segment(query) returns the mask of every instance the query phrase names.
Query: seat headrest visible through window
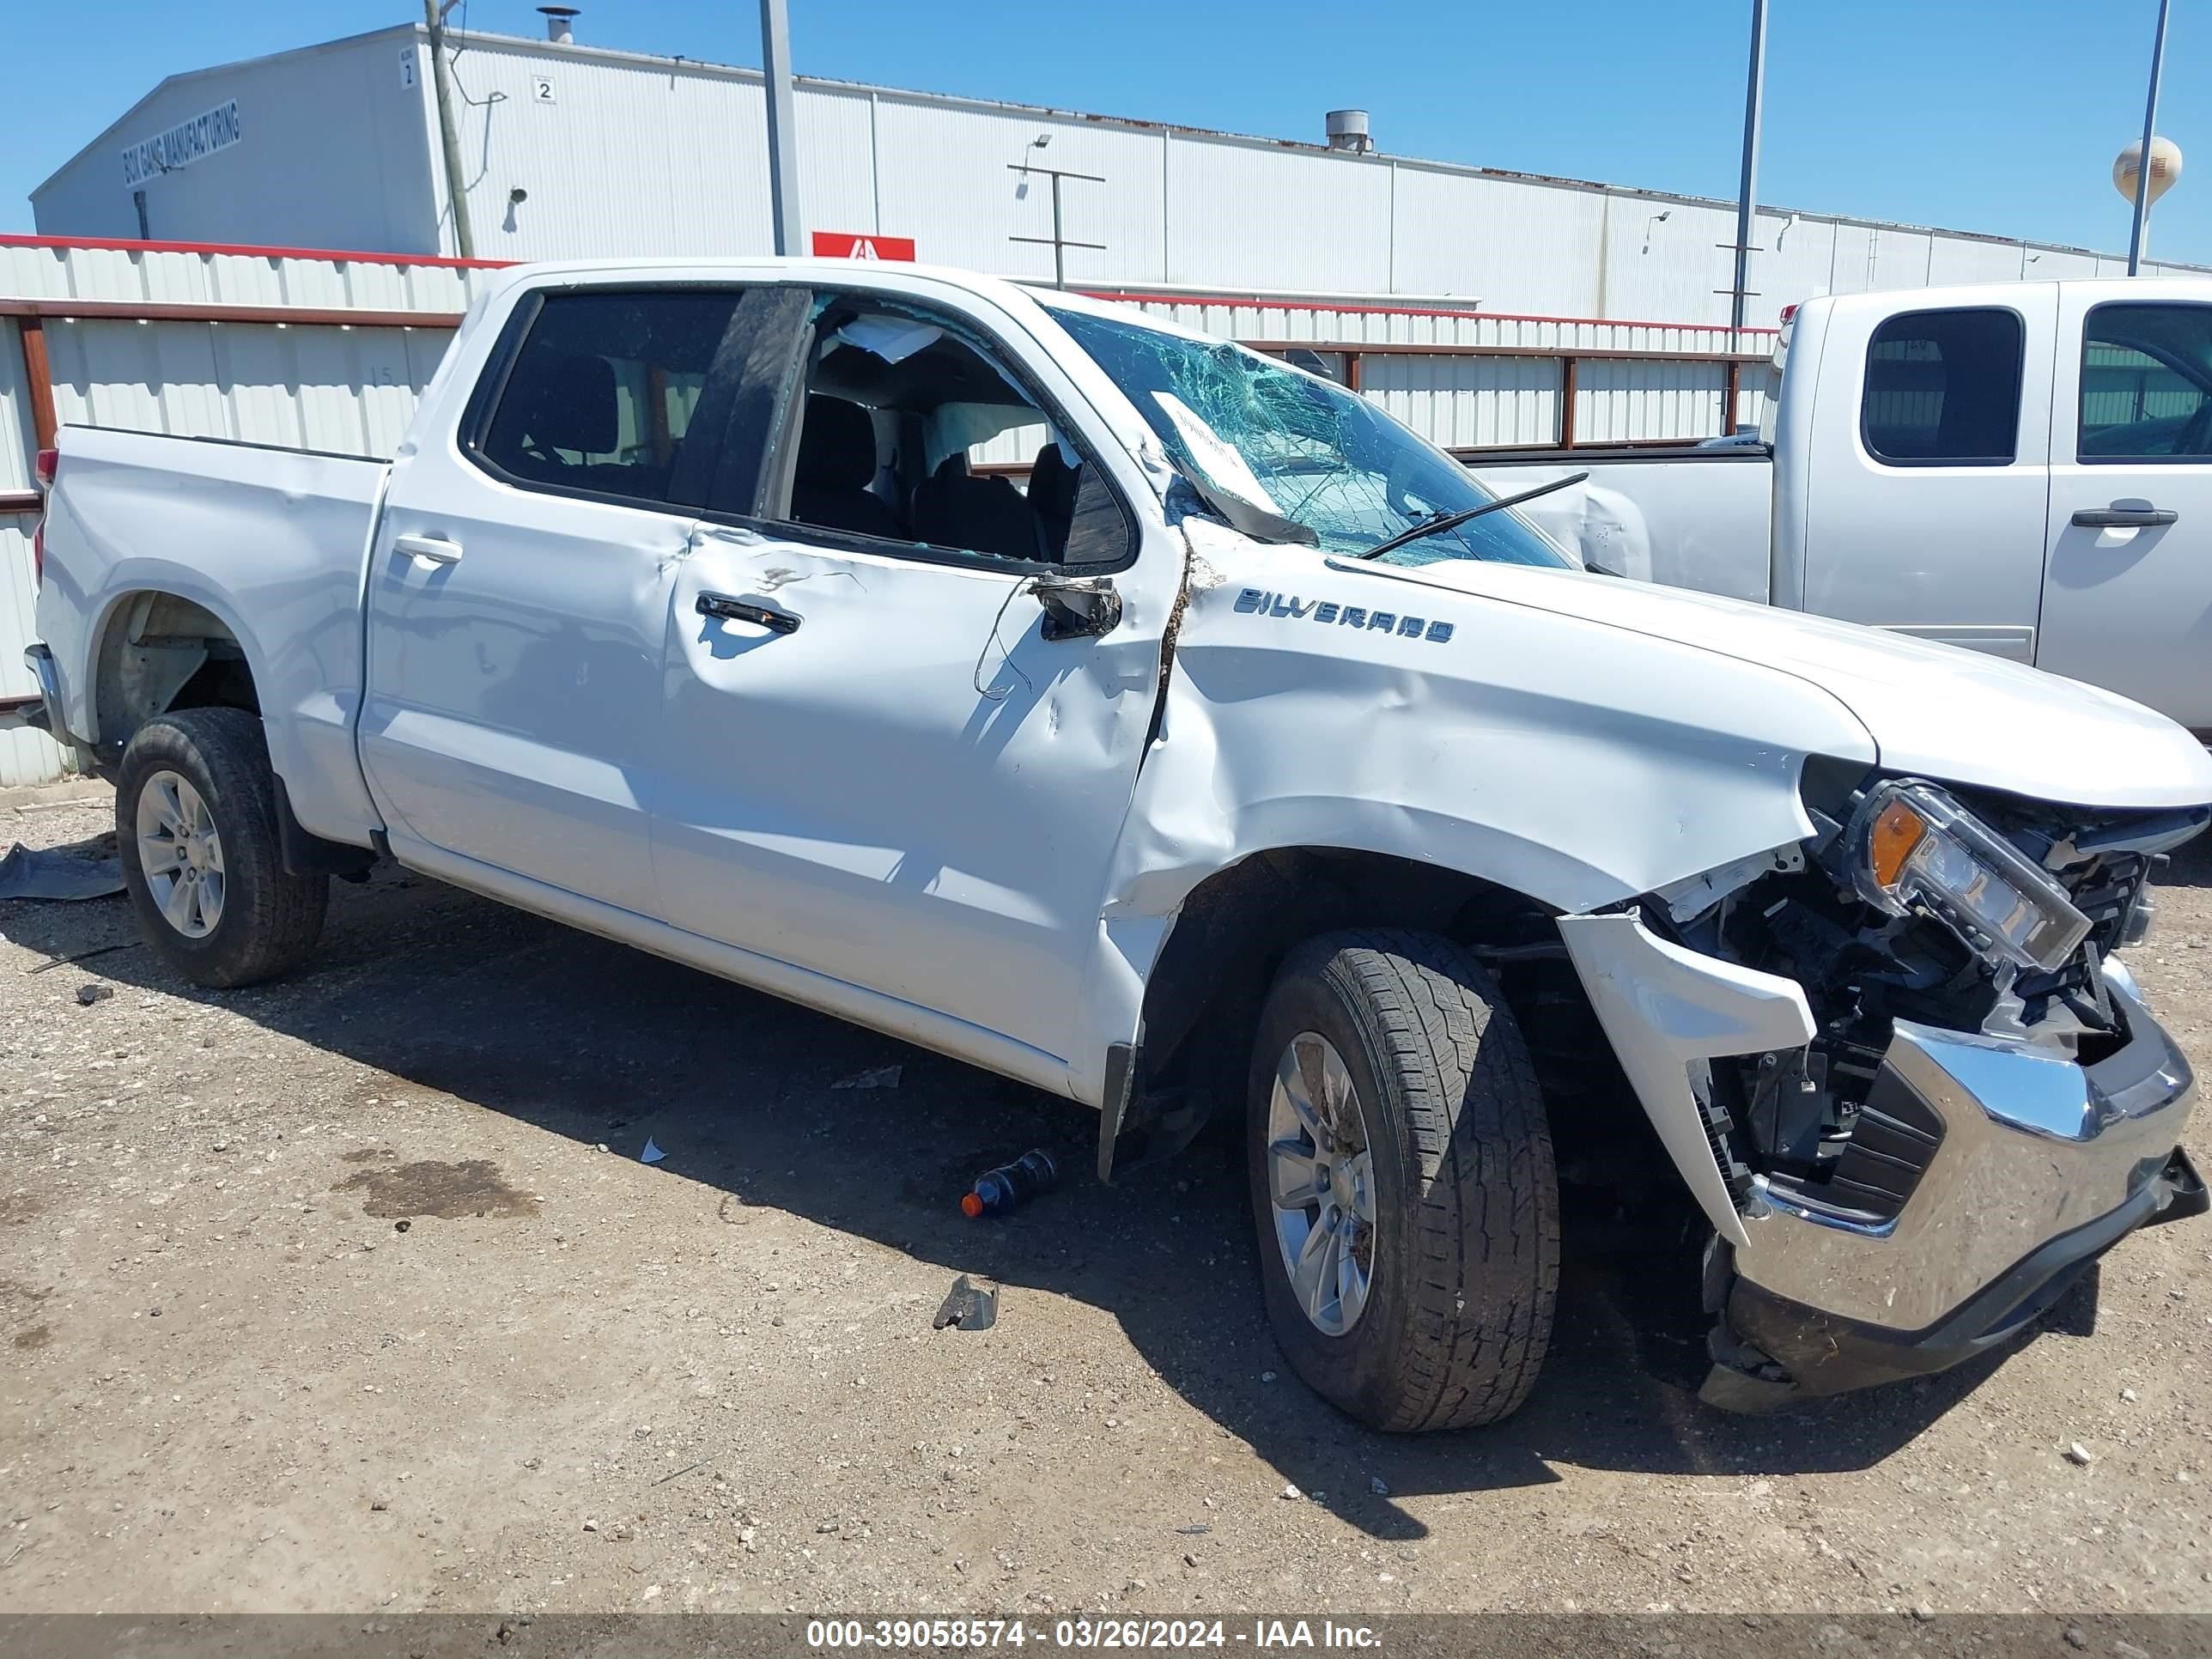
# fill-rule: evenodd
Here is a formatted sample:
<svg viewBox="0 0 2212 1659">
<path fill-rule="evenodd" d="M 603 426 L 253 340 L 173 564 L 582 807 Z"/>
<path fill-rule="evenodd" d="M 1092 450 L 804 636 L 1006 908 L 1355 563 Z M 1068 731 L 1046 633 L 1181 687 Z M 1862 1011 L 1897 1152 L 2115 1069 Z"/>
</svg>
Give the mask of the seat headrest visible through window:
<svg viewBox="0 0 2212 1659">
<path fill-rule="evenodd" d="M 1028 497 L 1055 547 L 1064 549 L 1074 514 L 1079 483 L 1079 469 L 1066 461 L 1057 441 L 1048 441 L 1036 453 L 1030 475 Z"/>
<path fill-rule="evenodd" d="M 616 372 L 607 359 L 593 355 L 525 347 L 495 421 L 494 448 L 513 455 L 526 442 L 530 449 L 604 455 L 614 453 L 621 443 Z"/>
<path fill-rule="evenodd" d="M 795 471 L 795 483 L 807 487 L 866 490 L 877 472 L 877 441 L 874 425 L 866 410 L 855 403 L 815 392 L 807 398 Z"/>
<path fill-rule="evenodd" d="M 1004 477 L 947 476 L 941 471 L 915 490 L 912 525 L 917 538 L 939 547 L 964 550 L 1025 560 L 1045 560 L 1048 556 L 1035 508 Z"/>
</svg>

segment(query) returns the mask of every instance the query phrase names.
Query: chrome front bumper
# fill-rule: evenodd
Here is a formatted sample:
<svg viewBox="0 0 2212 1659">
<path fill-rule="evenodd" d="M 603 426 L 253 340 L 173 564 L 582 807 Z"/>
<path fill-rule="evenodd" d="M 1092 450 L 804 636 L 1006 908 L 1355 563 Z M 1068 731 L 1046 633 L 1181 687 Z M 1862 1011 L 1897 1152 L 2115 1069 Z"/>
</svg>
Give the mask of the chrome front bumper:
<svg viewBox="0 0 2212 1659">
<path fill-rule="evenodd" d="M 2118 1050 L 2083 1066 L 2053 1047 L 1898 1021 L 1871 1101 L 1895 1090 L 1929 1146 L 1909 1195 L 1889 1219 L 1826 1208 L 1818 1197 L 1759 1178 L 1741 1203 L 1728 1189 L 1690 1074 L 1698 1060 L 1803 1045 L 1815 1030 L 1800 986 L 1657 939 L 1631 914 L 1561 918 L 1559 930 L 1620 1062 L 1686 1182 L 1731 1255 L 1728 1322 L 1741 1339 L 1793 1374 L 1783 1389 L 1819 1392 L 1951 1364 L 2016 1329 L 2060 1292 L 2082 1266 L 2135 1226 L 2201 1210 L 2205 1191 L 2177 1150 L 2195 1091 L 2190 1065 L 2148 1012 L 2124 967 L 2111 963 L 2106 979 L 2128 1034 Z"/>
<path fill-rule="evenodd" d="M 1733 1263 L 1739 1277 L 1763 1291 L 1880 1331 L 1911 1334 L 1935 1326 L 2042 1248 L 2123 1209 L 2166 1169 L 2193 1102 L 2194 1079 L 2187 1061 L 2144 1007 L 2124 972 L 2113 973 L 2110 989 L 2130 1032 L 2121 1049 L 2087 1066 L 2036 1045 L 1898 1021 L 1882 1069 L 1940 1119 L 1943 1133 L 1899 1215 L 1881 1223 L 1856 1222 L 1782 1193 L 1763 1182 Z"/>
</svg>

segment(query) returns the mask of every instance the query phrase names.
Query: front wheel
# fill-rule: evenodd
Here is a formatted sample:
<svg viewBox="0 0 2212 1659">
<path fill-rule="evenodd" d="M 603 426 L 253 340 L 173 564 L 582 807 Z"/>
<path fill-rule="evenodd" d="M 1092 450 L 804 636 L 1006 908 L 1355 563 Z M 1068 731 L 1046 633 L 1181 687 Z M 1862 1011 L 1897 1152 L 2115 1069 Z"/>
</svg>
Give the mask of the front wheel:
<svg viewBox="0 0 2212 1659">
<path fill-rule="evenodd" d="M 1318 1393 L 1372 1428 L 1399 1432 L 1492 1424 L 1518 1408 L 1533 1388 L 1549 1340 L 1559 1272 L 1559 1220 L 1552 1146 L 1541 1097 L 1522 1036 L 1490 978 L 1448 939 L 1405 931 L 1327 934 L 1294 951 L 1280 971 L 1259 1020 L 1251 1073 L 1248 1158 L 1267 1311 L 1290 1365 Z"/>
<path fill-rule="evenodd" d="M 118 843 L 126 888 L 149 946 L 165 963 L 201 984 L 221 988 L 243 986 L 280 975 L 305 958 L 319 934 L 327 905 L 327 877 L 292 875 L 283 868 L 274 777 L 259 716 L 234 708 L 205 708 L 172 712 L 149 721 L 133 735 L 121 759 L 117 794 Z"/>
</svg>

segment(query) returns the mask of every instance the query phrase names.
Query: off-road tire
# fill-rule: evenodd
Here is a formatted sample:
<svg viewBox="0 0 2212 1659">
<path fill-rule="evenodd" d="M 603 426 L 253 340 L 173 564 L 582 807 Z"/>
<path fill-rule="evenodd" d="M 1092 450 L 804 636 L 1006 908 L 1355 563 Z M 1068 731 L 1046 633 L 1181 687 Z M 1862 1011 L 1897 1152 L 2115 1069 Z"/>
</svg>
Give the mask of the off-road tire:
<svg viewBox="0 0 2212 1659">
<path fill-rule="evenodd" d="M 321 930 L 328 901 L 328 877 L 293 875 L 283 865 L 275 781 L 260 717 L 248 710 L 212 707 L 175 711 L 150 720 L 133 735 L 121 759 L 116 799 L 118 848 L 128 893 L 149 945 L 163 962 L 200 984 L 217 988 L 241 987 L 279 976 L 296 966 L 311 951 Z M 220 917 L 204 938 L 190 938 L 167 921 L 150 890 L 140 856 L 137 833 L 138 798 L 151 775 L 173 771 L 189 781 L 207 805 L 222 846 L 225 890 Z"/>
<path fill-rule="evenodd" d="M 1550 1338 L 1559 1269 L 1559 1213 L 1553 1149 L 1543 1102 L 1523 1039 L 1492 980 L 1451 941 L 1423 933 L 1375 930 L 1332 933 L 1300 945 L 1285 961 L 1259 1017 L 1248 1109 L 1248 1160 L 1266 1308 L 1289 1365 L 1316 1392 L 1367 1425 L 1387 1431 L 1438 1431 L 1493 1424 L 1521 1407 L 1534 1385 Z M 1298 1305 L 1276 1236 L 1267 1177 L 1268 1104 L 1279 1060 L 1296 1035 L 1316 1031 L 1337 1048 L 1357 1090 L 1374 1164 L 1375 1238 L 1369 1299 L 1342 1336 L 1327 1335 Z"/>
</svg>

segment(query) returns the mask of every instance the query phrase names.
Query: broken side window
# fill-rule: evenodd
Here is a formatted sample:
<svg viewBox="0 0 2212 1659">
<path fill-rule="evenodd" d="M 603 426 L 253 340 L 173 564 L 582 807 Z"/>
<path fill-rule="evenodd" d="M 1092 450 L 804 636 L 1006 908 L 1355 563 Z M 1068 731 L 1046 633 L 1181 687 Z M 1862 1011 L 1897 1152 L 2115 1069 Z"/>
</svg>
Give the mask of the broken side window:
<svg viewBox="0 0 2212 1659">
<path fill-rule="evenodd" d="M 990 341 L 952 317 L 877 295 L 830 295 L 817 300 L 787 517 L 795 523 L 947 552 L 1051 564 L 1118 563 L 1131 551 L 1127 520 L 1079 449 Z"/>
</svg>

